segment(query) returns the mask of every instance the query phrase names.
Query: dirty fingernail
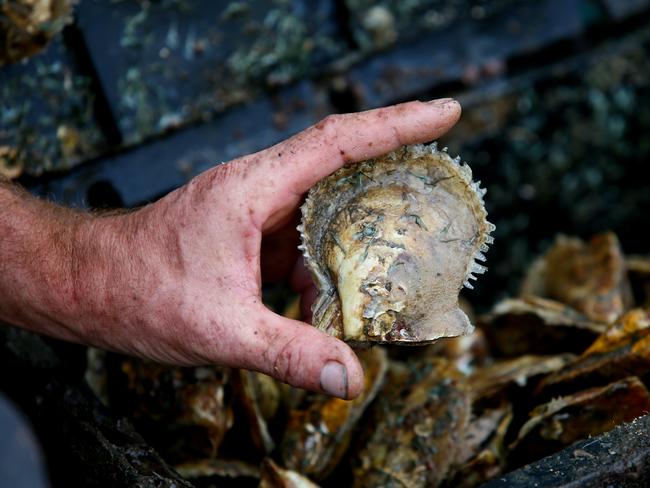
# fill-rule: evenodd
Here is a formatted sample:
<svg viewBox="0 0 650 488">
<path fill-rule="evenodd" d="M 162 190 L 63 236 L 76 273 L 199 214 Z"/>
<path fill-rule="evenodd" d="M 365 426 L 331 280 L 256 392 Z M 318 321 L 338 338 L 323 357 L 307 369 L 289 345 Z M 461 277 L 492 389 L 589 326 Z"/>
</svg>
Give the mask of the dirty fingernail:
<svg viewBox="0 0 650 488">
<path fill-rule="evenodd" d="M 457 103 L 456 99 L 450 98 L 440 98 L 442 99 L 437 99 L 429 101 L 427 103 L 434 106 L 442 106 L 447 105 L 451 103 Z"/>
<path fill-rule="evenodd" d="M 346 399 L 348 395 L 348 382 L 347 371 L 344 365 L 335 361 L 328 361 L 321 370 L 320 383 L 322 390 L 326 393 L 333 396 Z"/>
</svg>

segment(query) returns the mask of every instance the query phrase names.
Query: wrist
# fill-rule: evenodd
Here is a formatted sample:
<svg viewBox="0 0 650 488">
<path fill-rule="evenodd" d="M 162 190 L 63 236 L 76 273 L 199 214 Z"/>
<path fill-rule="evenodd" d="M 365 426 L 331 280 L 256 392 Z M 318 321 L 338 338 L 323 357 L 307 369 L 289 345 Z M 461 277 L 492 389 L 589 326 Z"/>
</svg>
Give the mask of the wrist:
<svg viewBox="0 0 650 488">
<path fill-rule="evenodd" d="M 160 213 L 155 205 L 146 207 L 135 212 L 91 217 L 78 223 L 74 232 L 69 260 L 68 295 L 57 299 L 71 305 L 65 313 L 79 335 L 78 340 L 87 344 L 136 355 L 150 355 L 147 349 L 168 327 L 175 318 L 172 295 L 174 283 L 179 281 L 168 264 L 169 257 L 161 247 L 161 240 L 165 234 Z"/>
<path fill-rule="evenodd" d="M 31 300 L 24 309 L 33 313 L 26 319 L 34 322 L 21 324 L 30 329 L 62 339 L 85 343 L 87 324 L 92 323 L 88 298 L 91 294 L 91 284 L 89 280 L 88 257 L 92 252 L 87 246 L 87 230 L 94 227 L 97 219 L 90 214 L 58 208 L 54 209 L 55 215 L 37 210 L 34 217 L 34 233 L 40 234 L 38 245 L 28 249 L 40 249 L 41 259 L 24 268 L 30 274 L 27 278 L 27 285 L 32 287 Z"/>
<path fill-rule="evenodd" d="M 138 281 L 146 271 L 142 265 L 142 260 L 137 254 L 143 249 L 134 242 L 137 236 L 133 233 L 135 214 L 89 216 L 71 224 L 70 232 L 70 245 L 63 255 L 64 267 L 61 286 L 53 292 L 51 306 L 77 335 L 76 340 L 91 345 L 114 349 L 124 331 L 124 324 L 139 320 L 135 315 L 143 311 L 133 305 L 138 294 Z"/>
<path fill-rule="evenodd" d="M 183 281 L 184 273 L 180 237 L 176 229 L 178 221 L 176 206 L 160 202 L 131 213 L 98 216 L 66 209 L 41 201 L 14 187 L 0 184 L 0 268 L 0 320 L 54 337 L 171 362 L 184 362 L 187 358 L 180 352 L 189 339 L 177 331 L 186 319 Z"/>
</svg>

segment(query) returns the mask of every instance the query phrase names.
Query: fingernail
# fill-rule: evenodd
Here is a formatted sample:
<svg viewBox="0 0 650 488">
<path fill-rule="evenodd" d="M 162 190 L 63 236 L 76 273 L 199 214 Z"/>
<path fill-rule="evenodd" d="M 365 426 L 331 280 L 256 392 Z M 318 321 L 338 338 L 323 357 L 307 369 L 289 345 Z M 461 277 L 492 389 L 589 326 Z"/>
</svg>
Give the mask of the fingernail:
<svg viewBox="0 0 650 488">
<path fill-rule="evenodd" d="M 321 370 L 320 383 L 322 390 L 326 393 L 330 395 L 345 399 L 348 397 L 348 382 L 347 371 L 344 365 L 335 361 L 328 361 Z"/>
<path fill-rule="evenodd" d="M 434 106 L 443 106 L 452 103 L 457 103 L 456 99 L 450 98 L 440 98 L 442 99 L 437 99 L 429 101 L 427 103 Z"/>
</svg>

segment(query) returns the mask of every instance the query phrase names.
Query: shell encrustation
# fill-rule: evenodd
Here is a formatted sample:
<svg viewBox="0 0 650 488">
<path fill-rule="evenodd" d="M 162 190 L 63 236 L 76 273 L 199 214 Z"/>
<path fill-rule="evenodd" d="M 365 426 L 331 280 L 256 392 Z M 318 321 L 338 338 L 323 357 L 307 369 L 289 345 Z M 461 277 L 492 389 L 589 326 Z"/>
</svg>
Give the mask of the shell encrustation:
<svg viewBox="0 0 650 488">
<path fill-rule="evenodd" d="M 314 277 L 319 292 L 313 307 L 313 324 L 321 330 L 353 344 L 382 343 L 423 344 L 439 338 L 470 334 L 474 327 L 458 305 L 458 295 L 463 286 L 473 288 L 468 280 L 475 279 L 473 273 L 482 273 L 487 269 L 475 261 L 485 261 L 484 252 L 493 240 L 489 233 L 495 228 L 488 220 L 482 196 L 486 193 L 472 178 L 471 168 L 434 144 L 406 146 L 381 157 L 345 166 L 315 185 L 310 191 L 302 208 L 301 245 L 306 265 Z"/>
</svg>

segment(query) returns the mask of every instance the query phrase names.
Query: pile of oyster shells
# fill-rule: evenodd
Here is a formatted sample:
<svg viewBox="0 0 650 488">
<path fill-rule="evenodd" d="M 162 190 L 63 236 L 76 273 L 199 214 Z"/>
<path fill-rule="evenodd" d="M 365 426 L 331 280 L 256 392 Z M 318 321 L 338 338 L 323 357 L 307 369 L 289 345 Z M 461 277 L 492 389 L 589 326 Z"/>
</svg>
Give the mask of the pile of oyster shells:
<svg viewBox="0 0 650 488">
<path fill-rule="evenodd" d="M 377 315 L 363 314 L 369 304 L 382 306 L 371 293 L 363 297 L 365 306 L 349 308 L 357 317 L 345 317 L 347 306 L 325 295 L 328 321 L 321 328 L 355 344 L 374 342 L 384 343 L 358 352 L 366 373 L 365 391 L 350 402 L 296 389 L 258 373 L 218 367 L 176 368 L 108 354 L 102 361 L 103 385 L 91 371 L 91 382 L 111 408 L 129 416 L 138 430 L 181 475 L 197 486 L 254 486 L 277 487 L 323 486 L 476 486 L 491 478 L 555 452 L 581 439 L 600 434 L 650 411 L 650 309 L 650 257 L 624 256 L 616 236 L 606 232 L 587 241 L 562 235 L 531 267 L 518 295 L 498 303 L 490 313 L 475 319 L 470 306 L 461 298 L 462 315 L 454 314 L 461 325 L 450 332 L 469 334 L 431 341 L 445 324 L 427 321 L 423 347 L 398 347 L 391 342 L 410 341 L 419 331 L 409 329 L 407 337 L 392 332 L 403 325 L 399 313 L 389 313 L 391 320 L 373 323 Z M 351 279 L 362 281 L 372 274 L 388 293 L 396 288 L 363 263 L 382 263 L 377 254 L 387 249 L 384 271 L 399 252 L 413 250 L 401 230 L 419 240 L 456 233 L 461 242 L 460 265 L 447 267 L 453 298 L 442 288 L 450 309 L 456 309 L 457 297 L 477 248 L 483 248 L 487 234 L 469 241 L 461 234 L 481 232 L 485 214 L 474 222 L 467 213 L 463 226 L 454 227 L 430 218 L 431 214 L 452 218 L 471 197 L 454 199 L 450 180 L 436 177 L 423 165 L 400 183 L 408 188 L 391 194 L 386 208 L 358 201 L 348 225 L 359 226 L 358 231 L 345 230 L 336 216 L 326 219 L 359 245 L 352 248 L 322 233 L 321 239 L 351 253 L 337 251 L 312 264 L 322 294 L 337 292 L 340 302 L 347 300 L 337 271 L 364 264 Z M 372 165 L 357 167 L 365 176 L 344 169 L 323 185 L 358 185 L 364 177 L 378 189 L 384 183 Z M 397 219 L 384 210 L 408 205 L 417 210 L 424 200 L 437 207 L 422 218 Z M 421 293 L 411 274 L 394 278 L 413 293 Z M 419 302 L 422 315 L 449 316 L 434 305 Z M 377 213 L 386 215 L 383 224 L 364 234 L 367 221 L 377 222 Z M 441 165 L 449 163 L 435 147 L 427 149 Z M 295 318 L 295 303 L 285 313 Z M 357 330 L 355 337 L 346 337 L 346 330 Z M 415 156 L 429 158 L 420 147 Z M 348 287 L 354 297 L 359 287 Z M 467 319 L 477 325 L 472 333 Z M 396 184 L 389 171 L 390 188 Z"/>
</svg>

